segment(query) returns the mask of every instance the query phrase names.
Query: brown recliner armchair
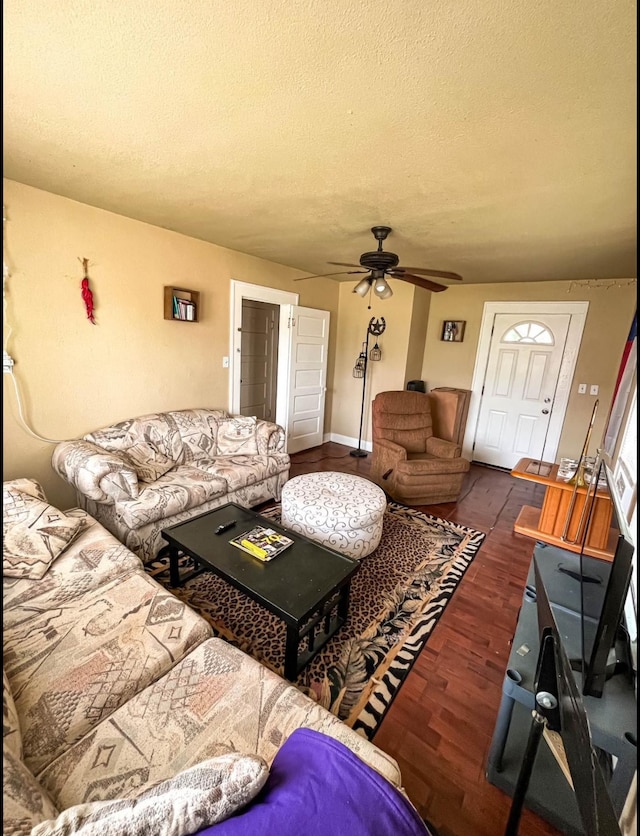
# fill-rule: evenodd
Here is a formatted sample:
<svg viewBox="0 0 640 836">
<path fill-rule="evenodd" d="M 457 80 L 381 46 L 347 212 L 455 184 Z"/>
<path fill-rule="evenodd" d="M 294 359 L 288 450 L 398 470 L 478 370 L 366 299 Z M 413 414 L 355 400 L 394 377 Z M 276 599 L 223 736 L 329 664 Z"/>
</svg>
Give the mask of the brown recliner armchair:
<svg viewBox="0 0 640 836">
<path fill-rule="evenodd" d="M 470 467 L 470 462 L 461 456 L 461 447 L 459 443 L 434 437 L 432 409 L 434 395 L 413 391 L 389 391 L 378 393 L 373 401 L 372 417 L 373 447 L 371 476 L 394 500 L 411 505 L 425 505 L 456 501 L 459 496 L 465 475 Z"/>
</svg>

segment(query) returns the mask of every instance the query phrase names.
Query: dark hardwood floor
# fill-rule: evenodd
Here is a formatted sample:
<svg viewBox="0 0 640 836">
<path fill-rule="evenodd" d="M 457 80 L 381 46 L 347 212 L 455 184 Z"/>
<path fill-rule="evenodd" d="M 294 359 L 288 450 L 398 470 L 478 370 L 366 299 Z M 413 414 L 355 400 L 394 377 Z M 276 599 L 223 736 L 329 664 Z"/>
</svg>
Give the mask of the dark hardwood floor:
<svg viewBox="0 0 640 836">
<path fill-rule="evenodd" d="M 422 816 L 433 824 L 440 836 L 495 836 L 504 832 L 512 799 L 485 779 L 486 762 L 501 694 L 503 677 L 535 541 L 513 532 L 514 522 L 523 504 L 541 506 L 545 489 L 492 468 L 472 465 L 459 502 L 418 507 L 421 511 L 483 531 L 488 535 L 395 699 L 373 741 L 398 761 L 407 793 Z M 350 448 L 330 442 L 319 447 L 292 455 L 291 477 L 307 472 L 332 470 L 369 476 L 370 456 L 358 459 L 349 455 Z M 559 831 L 525 808 L 520 825 L 519 836 L 555 835 Z"/>
</svg>

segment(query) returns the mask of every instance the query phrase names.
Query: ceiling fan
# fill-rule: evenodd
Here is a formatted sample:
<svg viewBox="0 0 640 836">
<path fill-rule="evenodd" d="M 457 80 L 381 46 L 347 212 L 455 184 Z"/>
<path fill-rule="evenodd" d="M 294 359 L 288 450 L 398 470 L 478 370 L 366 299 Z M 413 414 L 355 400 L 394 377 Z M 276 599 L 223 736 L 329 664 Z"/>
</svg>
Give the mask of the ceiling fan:
<svg viewBox="0 0 640 836">
<path fill-rule="evenodd" d="M 430 276 L 453 280 L 462 280 L 461 276 L 452 272 L 425 269 L 421 268 L 407 268 L 398 266 L 399 257 L 394 253 L 384 251 L 381 244 L 393 230 L 387 226 L 374 226 L 371 231 L 378 242 L 378 250 L 363 253 L 360 257 L 360 265 L 337 262 L 327 262 L 332 265 L 346 267 L 360 267 L 366 269 L 345 270 L 320 276 L 310 276 L 295 280 L 298 281 L 309 278 L 327 277 L 336 275 L 367 273 L 371 274 L 358 282 L 353 291 L 364 297 L 372 289 L 380 299 L 390 298 L 393 294 L 386 277 L 396 278 L 433 292 L 440 292 L 446 290 L 447 286 L 431 281 L 422 276 Z"/>
</svg>

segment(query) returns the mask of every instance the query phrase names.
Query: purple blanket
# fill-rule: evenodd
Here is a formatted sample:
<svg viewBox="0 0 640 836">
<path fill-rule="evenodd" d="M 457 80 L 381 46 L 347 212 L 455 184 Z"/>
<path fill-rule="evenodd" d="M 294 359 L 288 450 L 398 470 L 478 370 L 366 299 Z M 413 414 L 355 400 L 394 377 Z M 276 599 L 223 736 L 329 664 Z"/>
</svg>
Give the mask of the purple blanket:
<svg viewBox="0 0 640 836">
<path fill-rule="evenodd" d="M 429 832 L 413 807 L 393 785 L 362 761 L 348 748 L 333 738 L 308 729 L 296 729 L 276 754 L 266 786 L 252 803 L 227 820 L 198 832 L 200 836 L 325 836 L 429 836 Z"/>
</svg>

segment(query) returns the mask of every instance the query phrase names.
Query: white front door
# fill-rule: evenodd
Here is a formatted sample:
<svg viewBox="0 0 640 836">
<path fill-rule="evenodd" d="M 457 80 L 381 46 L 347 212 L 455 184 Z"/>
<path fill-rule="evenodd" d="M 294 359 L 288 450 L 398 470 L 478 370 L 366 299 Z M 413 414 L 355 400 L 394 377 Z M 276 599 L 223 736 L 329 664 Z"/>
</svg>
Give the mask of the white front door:
<svg viewBox="0 0 640 836">
<path fill-rule="evenodd" d="M 523 456 L 540 460 L 543 456 L 556 394 L 556 390 L 572 315 L 565 313 L 539 313 L 532 316 L 510 314 L 495 314 L 473 450 L 473 461 L 512 469 Z"/>
<path fill-rule="evenodd" d="M 326 390 L 328 341 L 330 312 L 292 305 L 290 309 L 290 359 L 288 397 L 287 452 L 292 453 L 323 444 L 324 413 Z"/>
</svg>

